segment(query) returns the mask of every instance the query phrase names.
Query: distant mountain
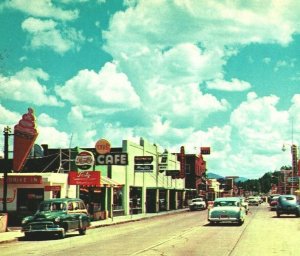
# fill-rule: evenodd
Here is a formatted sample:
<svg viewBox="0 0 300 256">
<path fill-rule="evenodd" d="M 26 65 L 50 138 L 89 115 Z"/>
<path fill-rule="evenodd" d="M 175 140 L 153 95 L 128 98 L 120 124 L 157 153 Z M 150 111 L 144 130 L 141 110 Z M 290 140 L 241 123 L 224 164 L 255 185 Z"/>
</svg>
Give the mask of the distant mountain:
<svg viewBox="0 0 300 256">
<path fill-rule="evenodd" d="M 226 178 L 222 176 L 214 173 L 207 173 L 207 178 L 210 179 L 223 179 Z M 235 179 L 236 184 L 238 182 L 244 182 L 248 180 L 248 178 L 243 177 L 239 177 Z"/>
<path fill-rule="evenodd" d="M 235 182 L 244 182 L 248 180 L 249 179 L 244 177 L 240 177 L 236 179 L 235 178 Z"/>
<path fill-rule="evenodd" d="M 207 178 L 210 179 L 218 179 L 225 178 L 223 176 L 213 173 L 207 173 Z"/>
</svg>

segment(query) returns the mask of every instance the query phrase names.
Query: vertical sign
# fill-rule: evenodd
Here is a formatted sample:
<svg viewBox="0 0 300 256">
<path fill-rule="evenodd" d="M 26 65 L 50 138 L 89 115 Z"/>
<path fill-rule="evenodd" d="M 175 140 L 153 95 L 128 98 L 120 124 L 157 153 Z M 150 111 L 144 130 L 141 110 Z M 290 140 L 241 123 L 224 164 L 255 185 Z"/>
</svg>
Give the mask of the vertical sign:
<svg viewBox="0 0 300 256">
<path fill-rule="evenodd" d="M 180 178 L 185 178 L 185 151 L 184 146 L 181 146 L 180 151 Z"/>
</svg>

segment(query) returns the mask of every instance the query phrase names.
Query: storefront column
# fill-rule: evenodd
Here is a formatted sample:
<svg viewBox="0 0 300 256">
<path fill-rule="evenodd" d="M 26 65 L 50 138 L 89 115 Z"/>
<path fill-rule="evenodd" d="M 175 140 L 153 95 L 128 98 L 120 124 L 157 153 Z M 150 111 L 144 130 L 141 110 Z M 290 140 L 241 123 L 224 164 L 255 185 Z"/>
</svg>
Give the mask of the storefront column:
<svg viewBox="0 0 300 256">
<path fill-rule="evenodd" d="M 159 189 L 156 189 L 156 213 L 159 212 Z"/>
<path fill-rule="evenodd" d="M 175 210 L 179 209 L 178 208 L 178 191 L 175 191 Z"/>
<path fill-rule="evenodd" d="M 169 211 L 170 209 L 170 191 L 168 188 L 166 191 L 166 210 Z"/>
</svg>

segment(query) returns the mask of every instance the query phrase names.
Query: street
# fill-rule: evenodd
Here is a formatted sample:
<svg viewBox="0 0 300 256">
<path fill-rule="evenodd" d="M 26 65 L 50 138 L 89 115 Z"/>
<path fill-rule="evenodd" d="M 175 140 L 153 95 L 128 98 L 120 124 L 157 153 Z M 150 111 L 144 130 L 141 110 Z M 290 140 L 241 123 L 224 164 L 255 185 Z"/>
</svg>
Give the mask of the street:
<svg viewBox="0 0 300 256">
<path fill-rule="evenodd" d="M 250 211 L 244 224 L 240 226 L 233 224 L 222 224 L 214 226 L 209 225 L 207 221 L 207 211 L 182 212 L 177 214 L 161 216 L 129 223 L 127 223 L 88 230 L 87 236 L 79 236 L 78 233 L 71 233 L 64 240 L 39 238 L 31 241 L 27 241 L 23 239 L 14 243 L 2 244 L 0 247 L 1 256 L 8 255 L 109 255 L 206 255 L 220 256 L 263 255 L 298 255 L 299 251 L 298 246 L 300 231 L 300 219 L 293 216 L 283 216 L 280 218 L 275 217 L 276 213 L 269 210 L 268 205 L 265 203 L 259 206 L 250 206 Z"/>
</svg>

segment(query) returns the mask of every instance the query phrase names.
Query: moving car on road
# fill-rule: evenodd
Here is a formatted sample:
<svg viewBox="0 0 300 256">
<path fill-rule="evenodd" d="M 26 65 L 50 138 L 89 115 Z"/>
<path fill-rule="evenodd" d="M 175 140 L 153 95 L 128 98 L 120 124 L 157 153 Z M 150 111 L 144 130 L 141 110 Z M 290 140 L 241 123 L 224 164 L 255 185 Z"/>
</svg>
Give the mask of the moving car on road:
<svg viewBox="0 0 300 256">
<path fill-rule="evenodd" d="M 203 210 L 207 208 L 206 203 L 203 198 L 194 198 L 193 200 L 192 198 L 190 205 L 189 203 L 189 208 L 191 211 L 196 210 Z"/>
<path fill-rule="evenodd" d="M 241 207 L 242 205 L 245 209 L 247 215 L 249 211 L 249 206 L 247 201 L 246 201 L 245 197 L 240 197 L 241 203 Z"/>
<path fill-rule="evenodd" d="M 81 199 L 73 198 L 59 198 L 57 199 L 52 199 L 46 200 L 41 203 L 37 212 L 32 216 L 25 217 L 22 221 L 22 230 L 24 233 L 26 238 L 30 238 L 35 234 L 40 234 L 44 233 L 49 234 L 54 234 L 59 236 L 59 238 L 64 238 L 67 231 L 79 231 L 79 235 L 85 235 L 87 227 L 91 226 L 90 225 L 90 219 L 88 215 L 86 207 L 84 203 Z"/>
<path fill-rule="evenodd" d="M 282 195 L 280 196 L 279 196 L 277 201 L 278 201 L 276 209 L 277 217 L 280 217 L 280 215 L 285 214 L 293 214 L 297 216 L 295 217 L 299 217 L 300 215 L 300 206 L 298 201 L 297 203 L 297 199 L 295 195 Z"/>
<path fill-rule="evenodd" d="M 239 223 L 237 224 L 242 225 L 244 223 L 246 212 L 245 208 L 241 205 L 241 202 L 239 197 L 221 197 L 223 198 L 219 198 L 215 199 L 214 203 L 213 208 L 209 209 L 208 216 L 208 221 L 212 224 L 224 222 Z"/>
<path fill-rule="evenodd" d="M 259 198 L 255 196 L 249 196 L 247 200 L 249 205 L 254 205 L 259 206 L 260 202 Z"/>
</svg>

